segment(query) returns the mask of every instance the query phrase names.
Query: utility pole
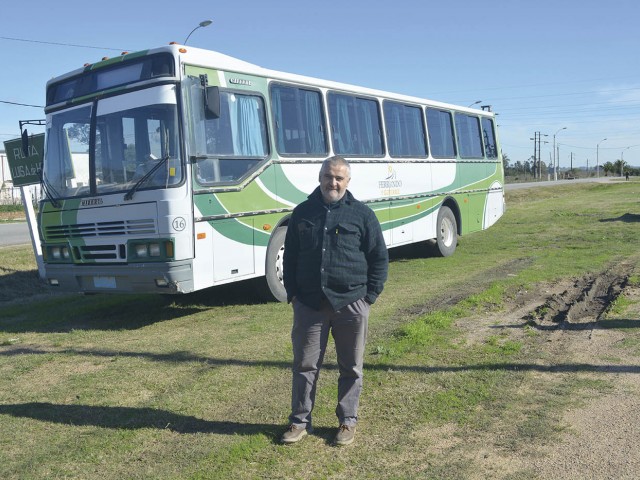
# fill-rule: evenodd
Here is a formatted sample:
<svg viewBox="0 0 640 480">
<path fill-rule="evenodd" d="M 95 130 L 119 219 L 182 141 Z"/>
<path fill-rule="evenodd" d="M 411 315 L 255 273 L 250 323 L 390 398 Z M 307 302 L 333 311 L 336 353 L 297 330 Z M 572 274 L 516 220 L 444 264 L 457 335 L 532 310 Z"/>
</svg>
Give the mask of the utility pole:
<svg viewBox="0 0 640 480">
<path fill-rule="evenodd" d="M 603 139 L 597 143 L 596 154 L 596 177 L 599 178 L 599 144 L 607 140 L 607 138 L 605 138 Z"/>
<path fill-rule="evenodd" d="M 571 152 L 570 155 L 570 171 L 574 170 L 573 169 L 573 152 Z"/>
<path fill-rule="evenodd" d="M 621 153 L 620 166 L 620 177 L 622 177 L 624 176 L 623 172 L 624 164 L 624 158 L 623 160 L 624 151 L 631 148 L 631 146 L 624 148 Z"/>
<path fill-rule="evenodd" d="M 539 132 L 534 132 L 534 137 L 533 139 L 529 139 L 534 140 L 534 144 L 533 161 L 533 170 L 532 168 L 534 179 L 536 176 L 536 167 L 537 149 L 536 145 L 537 139 L 537 133 Z"/>
<path fill-rule="evenodd" d="M 542 133 L 538 132 L 538 177 L 541 181 L 542 179 L 541 156 L 541 134 Z"/>
<path fill-rule="evenodd" d="M 542 179 L 542 160 L 540 157 L 540 136 L 543 135 L 539 132 L 533 132 L 533 138 L 528 139 L 533 141 L 533 177 L 535 178 Z"/>
<path fill-rule="evenodd" d="M 534 161 L 533 167 L 534 165 L 533 172 L 535 178 L 536 174 L 539 179 L 543 178 L 542 177 L 541 158 L 541 143 L 549 143 L 546 141 L 541 141 L 541 136 L 549 136 L 545 134 L 541 134 L 541 132 L 534 132 L 534 138 L 530 138 L 530 140 L 534 140 L 534 157 L 533 163 Z M 537 174 L 536 171 L 536 164 L 537 166 Z"/>
<path fill-rule="evenodd" d="M 558 177 L 557 177 L 559 158 L 559 146 L 557 152 L 556 149 L 556 135 L 561 131 L 567 129 L 567 127 L 562 127 L 553 135 L 554 155 L 553 163 L 554 169 L 554 181 L 555 179 L 557 182 Z"/>
</svg>

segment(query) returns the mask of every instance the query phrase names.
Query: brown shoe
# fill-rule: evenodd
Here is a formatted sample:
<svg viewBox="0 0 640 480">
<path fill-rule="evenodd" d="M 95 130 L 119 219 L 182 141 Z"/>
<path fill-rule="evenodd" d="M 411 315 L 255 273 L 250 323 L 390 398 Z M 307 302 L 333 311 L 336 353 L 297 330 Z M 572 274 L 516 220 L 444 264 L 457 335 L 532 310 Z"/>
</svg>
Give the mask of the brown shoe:
<svg viewBox="0 0 640 480">
<path fill-rule="evenodd" d="M 304 438 L 308 433 L 306 427 L 299 427 L 293 424 L 292 424 L 287 427 L 287 429 L 281 438 L 281 442 L 285 444 L 292 444 L 298 442 Z"/>
<path fill-rule="evenodd" d="M 355 435 L 356 427 L 355 425 L 351 426 L 346 425 L 342 424 L 338 429 L 338 431 L 334 439 L 334 444 L 338 446 L 344 446 L 353 443 Z"/>
</svg>

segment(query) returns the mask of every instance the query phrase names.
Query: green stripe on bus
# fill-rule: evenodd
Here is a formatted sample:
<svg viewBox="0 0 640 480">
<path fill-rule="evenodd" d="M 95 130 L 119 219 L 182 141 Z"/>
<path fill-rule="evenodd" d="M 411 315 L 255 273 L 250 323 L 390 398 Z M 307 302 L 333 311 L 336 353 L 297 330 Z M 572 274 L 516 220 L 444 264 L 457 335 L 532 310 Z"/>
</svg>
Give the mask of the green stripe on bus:
<svg viewBox="0 0 640 480">
<path fill-rule="evenodd" d="M 274 173 L 274 183 L 268 187 L 273 191 L 277 193 L 278 197 L 296 205 L 305 201 L 311 192 L 304 192 L 298 189 L 289 179 L 280 164 L 273 165 Z"/>
</svg>

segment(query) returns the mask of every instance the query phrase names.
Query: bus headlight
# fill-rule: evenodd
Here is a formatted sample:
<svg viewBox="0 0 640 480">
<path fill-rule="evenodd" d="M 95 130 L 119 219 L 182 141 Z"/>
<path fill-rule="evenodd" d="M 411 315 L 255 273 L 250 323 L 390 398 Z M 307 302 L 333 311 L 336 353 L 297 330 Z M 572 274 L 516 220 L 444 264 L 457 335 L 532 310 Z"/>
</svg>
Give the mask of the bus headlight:
<svg viewBox="0 0 640 480">
<path fill-rule="evenodd" d="M 46 255 L 46 260 L 53 262 L 71 262 L 73 261 L 70 247 L 67 245 L 52 245 L 46 247 L 45 251 Z"/>
<path fill-rule="evenodd" d="M 141 261 L 171 261 L 174 257 L 174 244 L 172 239 L 155 239 L 153 240 L 140 240 L 130 241 L 128 245 L 128 261 L 132 262 Z"/>
<path fill-rule="evenodd" d="M 148 249 L 150 257 L 158 257 L 161 255 L 161 251 L 160 246 L 158 243 L 151 243 L 153 244 L 149 244 L 149 249 Z"/>
</svg>

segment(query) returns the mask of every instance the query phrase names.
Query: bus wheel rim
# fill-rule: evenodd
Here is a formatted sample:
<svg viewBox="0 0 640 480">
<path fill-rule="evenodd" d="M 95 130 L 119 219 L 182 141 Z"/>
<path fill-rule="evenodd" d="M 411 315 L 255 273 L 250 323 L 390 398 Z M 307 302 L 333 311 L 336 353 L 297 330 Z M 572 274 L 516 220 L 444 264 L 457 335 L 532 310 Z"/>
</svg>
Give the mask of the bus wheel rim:
<svg viewBox="0 0 640 480">
<path fill-rule="evenodd" d="M 453 225 L 449 218 L 443 218 L 441 224 L 441 239 L 443 244 L 447 246 L 451 246 L 453 242 Z"/>
<path fill-rule="evenodd" d="M 275 263 L 276 276 L 281 283 L 284 284 L 283 277 L 283 264 L 284 244 L 279 250 L 276 256 Z"/>
</svg>

